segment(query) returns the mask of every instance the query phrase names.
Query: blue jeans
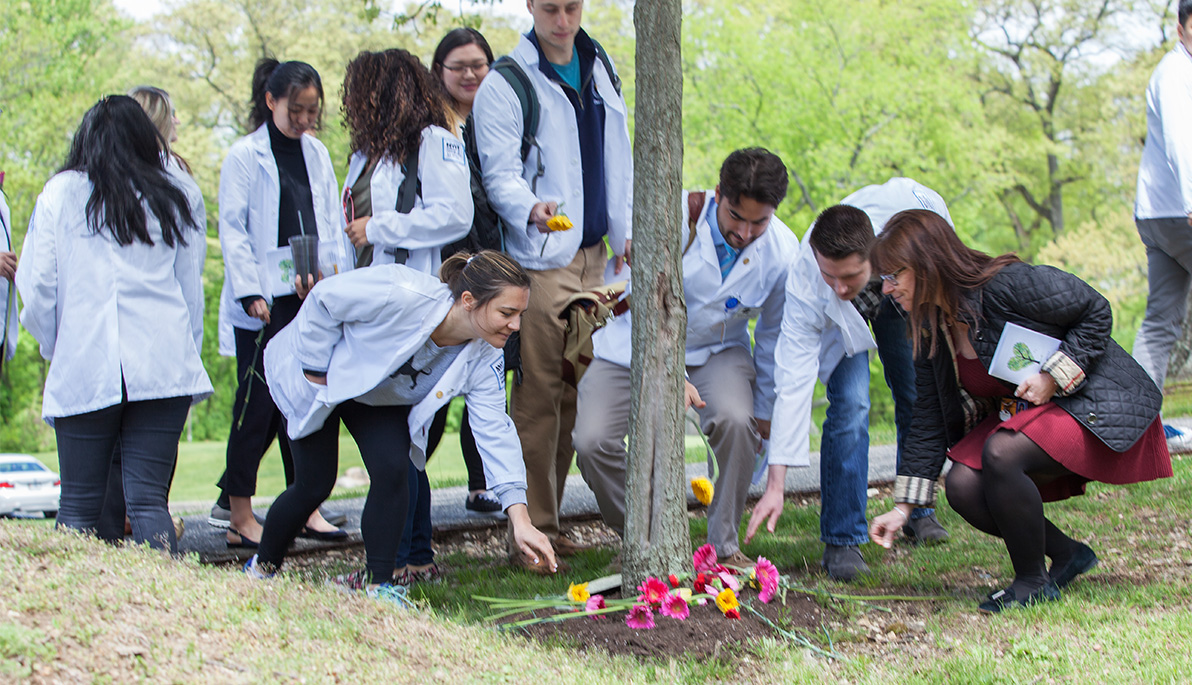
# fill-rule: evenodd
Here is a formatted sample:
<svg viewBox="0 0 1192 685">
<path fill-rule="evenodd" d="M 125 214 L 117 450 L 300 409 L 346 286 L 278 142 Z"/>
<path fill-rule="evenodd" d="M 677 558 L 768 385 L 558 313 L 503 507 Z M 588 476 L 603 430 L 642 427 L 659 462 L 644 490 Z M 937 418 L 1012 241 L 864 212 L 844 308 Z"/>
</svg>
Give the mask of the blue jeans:
<svg viewBox="0 0 1192 685">
<path fill-rule="evenodd" d="M 94 533 L 105 527 L 101 524 L 114 468 L 113 455 L 116 444 L 120 445 L 120 483 L 136 543 L 146 543 L 155 548 L 177 552 L 173 523 L 168 510 L 168 495 L 180 437 L 190 404 L 189 396 L 141 401 L 123 400 L 120 404 L 83 414 L 57 418 L 55 422 L 62 490 L 57 526 Z M 119 531 L 122 538 L 124 520 L 120 515 Z"/>
<path fill-rule="evenodd" d="M 906 438 L 911 423 L 916 396 L 915 375 L 912 344 L 908 334 L 908 322 L 905 314 L 897 304 L 887 297 L 883 301 L 877 317 L 871 322 L 887 385 L 891 390 L 895 403 L 895 416 L 897 439 L 896 464 L 900 464 Z M 910 516 L 913 521 L 935 513 L 933 508 L 915 508 Z"/>
<path fill-rule="evenodd" d="M 868 433 L 869 391 L 869 362 L 867 352 L 850 357 L 843 357 L 826 384 L 828 407 L 823 425 L 820 456 L 821 502 L 821 540 L 829 546 L 854 546 L 864 544 L 868 539 L 866 516 L 869 437 Z"/>
<path fill-rule="evenodd" d="M 396 558 L 395 567 L 399 569 L 408 565 L 424 566 L 433 563 L 434 555 L 432 544 L 431 491 L 426 471 L 417 469 L 411 462 L 409 468 L 409 482 L 410 498 L 407 518 Z"/>
</svg>

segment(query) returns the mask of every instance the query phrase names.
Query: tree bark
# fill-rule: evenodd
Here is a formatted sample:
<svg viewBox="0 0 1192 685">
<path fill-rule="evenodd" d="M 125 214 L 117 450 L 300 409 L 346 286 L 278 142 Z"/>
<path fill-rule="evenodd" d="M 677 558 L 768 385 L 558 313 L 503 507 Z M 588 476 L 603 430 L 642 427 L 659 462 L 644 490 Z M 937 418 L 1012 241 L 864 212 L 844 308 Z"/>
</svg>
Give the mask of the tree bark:
<svg viewBox="0 0 1192 685">
<path fill-rule="evenodd" d="M 633 339 L 631 412 L 626 492 L 626 521 L 623 544 L 623 585 L 629 593 L 649 575 L 662 576 L 690 569 L 690 541 L 686 509 L 687 486 L 683 451 L 683 391 L 686 312 L 682 283 L 681 248 L 682 135 L 681 0 L 653 0 L 635 4 L 636 51 L 637 70 L 633 226 Z"/>
</svg>

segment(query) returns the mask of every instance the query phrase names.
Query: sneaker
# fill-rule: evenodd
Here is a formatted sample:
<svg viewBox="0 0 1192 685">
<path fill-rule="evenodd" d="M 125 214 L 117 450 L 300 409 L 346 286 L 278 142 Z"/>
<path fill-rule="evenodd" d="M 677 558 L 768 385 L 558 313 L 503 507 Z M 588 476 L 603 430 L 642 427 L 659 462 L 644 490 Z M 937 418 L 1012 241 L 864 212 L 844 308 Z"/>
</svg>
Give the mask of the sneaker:
<svg viewBox="0 0 1192 685">
<path fill-rule="evenodd" d="M 949 539 L 949 534 L 938 521 L 934 513 L 924 517 L 909 520 L 903 527 L 903 533 L 912 540 L 922 544 L 936 544 L 941 543 Z"/>
<path fill-rule="evenodd" d="M 325 584 L 330 587 L 347 593 L 362 591 L 366 589 L 369 579 L 369 575 L 367 569 L 360 569 L 349 573 L 337 575 L 327 579 Z"/>
<path fill-rule="evenodd" d="M 246 575 L 255 580 L 266 580 L 275 576 L 278 569 L 270 564 L 258 563 L 258 556 L 254 555 L 243 565 L 243 571 Z"/>
<path fill-rule="evenodd" d="M 231 515 L 230 509 L 223 507 L 217 502 L 212 508 L 207 521 L 210 526 L 222 529 L 226 529 L 230 527 Z M 254 512 L 254 518 L 263 526 L 265 522 L 265 519 Z"/>
<path fill-rule="evenodd" d="M 726 557 L 718 560 L 722 565 L 732 568 L 739 569 L 751 569 L 757 564 L 739 550 Z"/>
<path fill-rule="evenodd" d="M 407 586 L 396 583 L 384 583 L 372 588 L 366 589 L 365 592 L 368 597 L 376 600 L 388 602 L 394 604 L 403 609 L 412 609 L 416 607 L 413 602 L 408 596 L 408 590 Z"/>
<path fill-rule="evenodd" d="M 395 583 L 401 585 L 409 587 L 419 583 L 433 583 L 441 581 L 445 576 L 444 571 L 436 563 L 432 563 L 429 567 L 419 570 L 411 570 L 408 566 L 395 576 Z"/>
<path fill-rule="evenodd" d="M 1060 592 L 1053 581 L 1048 581 L 1047 583 L 1023 599 L 1018 599 L 1013 589 L 1009 587 L 991 594 L 987 600 L 978 605 L 978 610 L 983 613 L 994 614 L 1010 609 L 1024 608 L 1039 603 L 1054 601 L 1060 599 Z"/>
<path fill-rule="evenodd" d="M 1167 437 L 1167 444 L 1170 454 L 1181 454 L 1192 453 L 1192 434 L 1184 432 L 1171 426 L 1164 425 L 1165 434 Z"/>
<path fill-rule="evenodd" d="M 860 574 L 869 572 L 869 568 L 863 559 L 858 546 L 854 545 L 846 546 L 839 546 L 827 544 L 825 550 L 821 564 L 832 579 L 843 581 L 850 581 Z"/>
<path fill-rule="evenodd" d="M 465 501 L 465 509 L 468 514 L 501 518 L 505 518 L 500 501 L 490 491 L 486 490 L 478 493 L 467 495 Z"/>
</svg>

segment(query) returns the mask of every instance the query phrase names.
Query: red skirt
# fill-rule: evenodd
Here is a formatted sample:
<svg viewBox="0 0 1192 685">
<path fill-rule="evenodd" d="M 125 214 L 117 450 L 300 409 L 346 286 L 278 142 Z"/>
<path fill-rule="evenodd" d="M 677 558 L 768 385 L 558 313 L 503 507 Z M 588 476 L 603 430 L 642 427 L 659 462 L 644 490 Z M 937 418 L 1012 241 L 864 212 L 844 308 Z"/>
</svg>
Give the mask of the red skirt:
<svg viewBox="0 0 1192 685">
<path fill-rule="evenodd" d="M 1173 476 L 1173 472 L 1161 420 L 1158 416 L 1133 446 L 1125 452 L 1115 452 L 1068 413 L 1053 403 L 1048 403 L 1019 411 L 1003 422 L 996 411 L 979 424 L 949 450 L 948 455 L 952 460 L 980 471 L 985 442 L 995 432 L 1002 429 L 1021 432 L 1072 473 L 1039 487 L 1043 501 L 1055 501 L 1084 494 L 1086 484 L 1091 481 L 1119 484 L 1142 482 Z M 957 356 L 962 385 L 974 397 L 1001 397 L 1014 394 L 1001 381 L 989 375 L 979 360 Z"/>
</svg>

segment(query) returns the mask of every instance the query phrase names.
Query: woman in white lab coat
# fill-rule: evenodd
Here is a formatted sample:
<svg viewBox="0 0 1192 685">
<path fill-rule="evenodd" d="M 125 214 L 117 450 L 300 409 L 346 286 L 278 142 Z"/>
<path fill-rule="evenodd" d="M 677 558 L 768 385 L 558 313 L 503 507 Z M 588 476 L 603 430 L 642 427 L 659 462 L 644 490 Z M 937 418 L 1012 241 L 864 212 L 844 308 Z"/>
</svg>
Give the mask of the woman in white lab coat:
<svg viewBox="0 0 1192 685">
<path fill-rule="evenodd" d="M 408 463 L 424 469 L 427 432 L 435 413 L 455 396 L 465 396 L 490 487 L 501 500 L 521 552 L 556 567 L 550 541 L 530 523 L 525 503 L 525 474 L 517 432 L 505 411 L 505 374 L 501 348 L 518 327 L 529 298 L 529 277 L 517 263 L 501 253 L 486 251 L 473 256 L 458 252 L 443 263 L 439 279 L 400 265 L 381 265 L 324 281 L 312 289 L 296 319 L 271 342 L 264 353 L 271 394 L 286 417 L 297 479 L 271 506 L 258 554 L 245 567 L 247 574 L 258 578 L 275 572 L 307 515 L 331 492 L 336 479 L 340 419 L 356 441 L 372 481 L 360 522 L 366 550 L 366 568 L 335 579 L 345 587 L 392 599 L 404 595 L 404 588 L 394 582 L 394 559 L 408 512 Z"/>
<path fill-rule="evenodd" d="M 62 484 L 58 526 L 94 532 L 103 507 L 114 446 L 119 442 L 123 455 L 123 487 L 135 541 L 176 552 L 175 532 L 167 507 L 168 488 L 177 453 L 177 444 L 190 404 L 211 395 L 212 387 L 200 359 L 203 324 L 202 268 L 205 255 L 201 197 L 176 185 L 162 163 L 160 135 L 138 104 L 127 96 L 108 96 L 86 112 L 62 171 L 49 180 L 37 202 L 26 238 L 16 282 L 24 304 L 21 322 L 39 343 L 42 355 L 51 362 L 44 392 L 43 417 L 55 427 Z"/>
<path fill-rule="evenodd" d="M 392 49 L 379 52 L 362 52 L 346 66 L 342 111 L 351 136 L 352 155 L 343 191 L 346 231 L 356 247 L 357 267 L 398 262 L 431 275 L 437 274 L 444 246 L 466 237 L 471 229 L 473 210 L 469 167 L 461 139 L 455 135 L 456 115 L 435 78 L 417 58 L 404 50 Z M 398 571 L 428 577 L 438 576 L 431 545 L 430 499 L 429 484 L 424 471 L 411 469 L 411 513 L 397 563 Z"/>
<path fill-rule="evenodd" d="M 282 282 L 274 265 L 289 257 L 289 238 L 302 234 L 318 233 L 321 255 L 344 265 L 345 248 L 335 174 L 326 148 L 310 133 L 320 125 L 324 96 L 319 74 L 307 63 L 261 59 L 254 74 L 249 125 L 255 130 L 234 143 L 220 171 L 219 234 L 226 271 L 220 303 L 220 352 L 236 355 L 238 382 L 227 449 L 226 470 L 219 483 L 229 506 L 217 501 L 211 520 L 219 526 L 218 510 L 230 510 L 228 546 L 255 548 L 261 529 L 250 508 L 260 461 L 280 429 L 281 417 L 265 389 L 262 352 L 267 341 L 295 317 L 301 302 L 292 285 Z M 315 512 L 307 527 L 319 534 L 344 536 Z M 288 446 L 283 438 L 279 441 L 284 461 L 288 462 Z M 324 271 L 333 268 L 323 259 Z"/>
</svg>

